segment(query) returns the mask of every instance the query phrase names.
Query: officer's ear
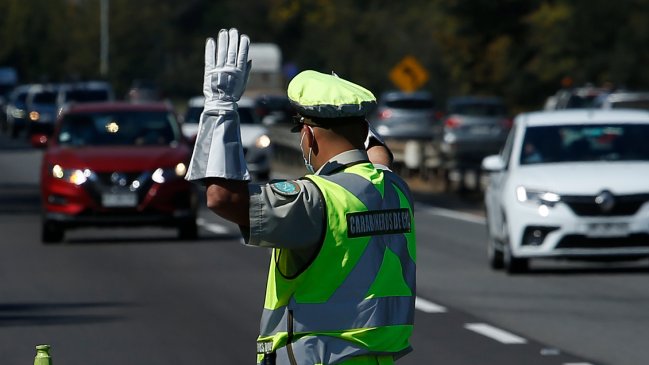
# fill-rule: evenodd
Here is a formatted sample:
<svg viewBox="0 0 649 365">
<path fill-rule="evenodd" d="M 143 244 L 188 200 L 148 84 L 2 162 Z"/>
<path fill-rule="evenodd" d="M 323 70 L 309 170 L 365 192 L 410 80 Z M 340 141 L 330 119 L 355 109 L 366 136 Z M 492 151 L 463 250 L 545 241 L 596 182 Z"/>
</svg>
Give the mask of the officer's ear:
<svg viewBox="0 0 649 365">
<path fill-rule="evenodd" d="M 313 149 L 313 153 L 317 154 L 319 152 L 317 138 L 316 140 L 316 135 L 315 128 L 310 126 L 306 126 L 307 128 L 307 136 L 304 137 L 309 140 L 309 147 Z"/>
</svg>

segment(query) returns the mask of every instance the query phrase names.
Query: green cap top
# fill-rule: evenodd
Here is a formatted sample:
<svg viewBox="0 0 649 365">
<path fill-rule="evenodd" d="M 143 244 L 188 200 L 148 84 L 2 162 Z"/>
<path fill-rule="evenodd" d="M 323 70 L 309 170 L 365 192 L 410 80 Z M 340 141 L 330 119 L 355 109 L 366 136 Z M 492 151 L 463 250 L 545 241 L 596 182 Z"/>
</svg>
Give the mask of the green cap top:
<svg viewBox="0 0 649 365">
<path fill-rule="evenodd" d="M 341 78 L 336 75 L 329 75 L 311 70 L 307 70 L 300 73 L 292 79 L 288 86 L 288 98 L 299 113 L 304 116 L 318 118 L 339 118 L 361 116 L 365 116 L 376 103 L 376 98 L 370 91 L 361 86 Z"/>
</svg>

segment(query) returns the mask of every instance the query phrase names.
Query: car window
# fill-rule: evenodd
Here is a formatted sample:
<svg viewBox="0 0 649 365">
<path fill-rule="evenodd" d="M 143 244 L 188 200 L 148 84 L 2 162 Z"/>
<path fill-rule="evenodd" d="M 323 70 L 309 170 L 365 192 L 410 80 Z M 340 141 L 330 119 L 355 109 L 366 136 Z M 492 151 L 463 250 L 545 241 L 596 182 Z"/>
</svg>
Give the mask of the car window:
<svg viewBox="0 0 649 365">
<path fill-rule="evenodd" d="M 406 109 L 430 109 L 434 107 L 434 103 L 432 100 L 424 99 L 400 99 L 394 100 L 386 101 L 384 105 L 389 108 Z"/>
<path fill-rule="evenodd" d="M 521 165 L 543 163 L 549 163 L 583 161 L 618 161 L 649 160 L 649 147 L 646 142 L 649 138 L 649 125 L 641 124 L 604 124 L 600 125 L 577 125 L 547 126 L 531 127 L 527 129 L 521 149 Z"/>
<path fill-rule="evenodd" d="M 87 102 L 104 101 L 108 101 L 110 98 L 109 92 L 106 90 L 70 90 L 65 92 L 65 100 L 68 102 Z"/>
<path fill-rule="evenodd" d="M 148 112 L 130 111 L 128 112 L 100 113 L 70 114 L 63 118 L 57 140 L 61 145 L 82 146 L 101 146 L 124 145 L 140 146 L 167 145 L 175 143 L 179 140 L 179 132 L 173 114 L 168 112 Z"/>
<path fill-rule="evenodd" d="M 54 104 L 56 101 L 56 92 L 50 91 L 44 91 L 34 94 L 34 95 L 32 99 L 32 102 L 36 104 Z"/>
<path fill-rule="evenodd" d="M 510 157 L 512 153 L 513 149 L 514 141 L 516 133 L 516 126 L 514 126 L 510 131 L 504 144 L 500 154 L 502 159 L 505 164 L 506 168 L 509 166 Z"/>
<path fill-rule="evenodd" d="M 26 101 L 28 93 L 26 92 L 21 92 L 17 94 L 16 93 L 13 103 L 14 105 L 19 108 L 24 108 L 26 105 Z"/>
<path fill-rule="evenodd" d="M 624 109 L 622 108 L 638 109 L 649 110 L 649 100 L 629 100 L 627 101 L 620 101 L 612 102 L 611 104 L 611 108 L 614 109 Z"/>
<path fill-rule="evenodd" d="M 256 114 L 253 108 L 245 107 L 239 107 L 238 112 L 240 119 L 240 124 L 260 124 L 259 119 Z M 184 123 L 199 123 L 200 117 L 204 107 L 189 107 L 185 115 Z"/>
<path fill-rule="evenodd" d="M 505 106 L 503 105 L 491 103 L 458 103 L 450 106 L 449 111 L 452 114 L 459 114 L 471 116 L 501 116 L 506 115 L 507 112 Z"/>
<path fill-rule="evenodd" d="M 203 108 L 201 107 L 189 107 L 186 112 L 184 119 L 184 122 L 187 123 L 195 124 L 199 123 L 201 112 L 202 114 Z"/>
</svg>

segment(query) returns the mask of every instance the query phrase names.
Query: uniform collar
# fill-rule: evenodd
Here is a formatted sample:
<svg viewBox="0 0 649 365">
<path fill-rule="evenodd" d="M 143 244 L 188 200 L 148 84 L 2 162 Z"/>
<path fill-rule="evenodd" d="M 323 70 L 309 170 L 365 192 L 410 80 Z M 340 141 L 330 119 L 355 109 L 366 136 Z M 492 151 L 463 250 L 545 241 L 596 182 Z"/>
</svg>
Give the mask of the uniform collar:
<svg viewBox="0 0 649 365">
<path fill-rule="evenodd" d="M 358 163 L 365 162 L 370 162 L 366 151 L 356 149 L 354 150 L 349 150 L 341 153 L 333 157 L 324 164 L 314 175 L 329 175 L 335 172 L 344 167 Z"/>
</svg>

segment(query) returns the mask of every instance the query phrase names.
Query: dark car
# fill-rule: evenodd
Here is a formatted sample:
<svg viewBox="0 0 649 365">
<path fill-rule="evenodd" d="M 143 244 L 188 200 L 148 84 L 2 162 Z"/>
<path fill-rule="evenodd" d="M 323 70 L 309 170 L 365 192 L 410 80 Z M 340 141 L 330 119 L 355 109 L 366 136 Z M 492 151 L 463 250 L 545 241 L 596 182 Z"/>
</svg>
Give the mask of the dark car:
<svg viewBox="0 0 649 365">
<path fill-rule="evenodd" d="M 27 84 L 18 86 L 9 94 L 9 98 L 5 108 L 6 118 L 6 130 L 11 137 L 17 137 L 22 131 L 26 129 L 27 119 L 27 106 L 26 102 L 29 90 L 32 85 Z"/>
<path fill-rule="evenodd" d="M 484 157 L 498 152 L 501 148 L 513 123 L 508 115 L 508 110 L 503 100 L 499 97 L 483 96 L 461 96 L 450 98 L 447 103 L 446 115 L 443 121 L 443 131 L 435 143 L 441 154 L 442 164 L 445 169 L 463 168 L 479 168 L 481 162 Z"/>
<path fill-rule="evenodd" d="M 100 81 L 85 81 L 83 82 L 70 83 L 62 84 L 59 88 L 56 101 L 58 109 L 70 103 L 84 103 L 97 102 L 114 101 L 114 93 L 112 87 L 108 82 Z"/>
<path fill-rule="evenodd" d="M 194 239 L 197 234 L 197 209 L 195 192 L 192 185 L 184 179 L 191 153 L 191 148 L 183 137 L 173 109 L 170 105 L 163 103 L 90 103 L 72 105 L 62 110 L 43 157 L 41 173 L 41 195 L 43 208 L 42 237 L 43 242 L 58 242 L 62 240 L 66 229 L 84 226 L 123 226 L 146 225 L 178 228 L 180 238 Z M 33 143 L 44 140 L 43 136 L 32 136 Z"/>
<path fill-rule="evenodd" d="M 38 84 L 32 86 L 28 92 L 26 101 L 27 115 L 27 130 L 29 135 L 37 133 L 44 133 L 48 134 L 52 132 L 57 115 L 58 108 L 56 102 L 58 91 L 58 86 L 51 84 Z"/>
</svg>

